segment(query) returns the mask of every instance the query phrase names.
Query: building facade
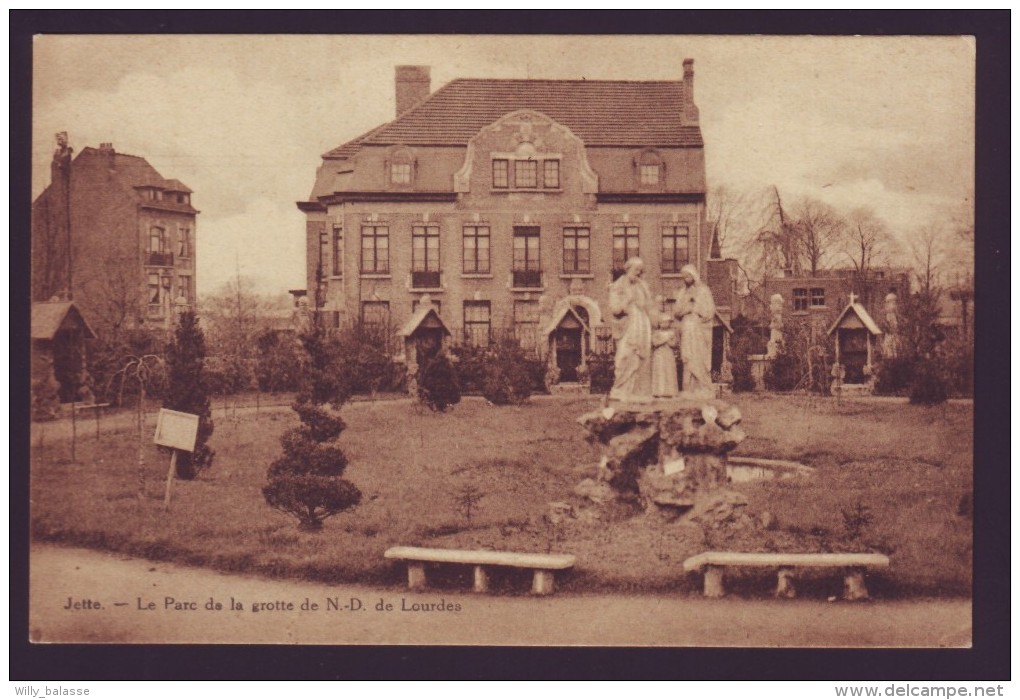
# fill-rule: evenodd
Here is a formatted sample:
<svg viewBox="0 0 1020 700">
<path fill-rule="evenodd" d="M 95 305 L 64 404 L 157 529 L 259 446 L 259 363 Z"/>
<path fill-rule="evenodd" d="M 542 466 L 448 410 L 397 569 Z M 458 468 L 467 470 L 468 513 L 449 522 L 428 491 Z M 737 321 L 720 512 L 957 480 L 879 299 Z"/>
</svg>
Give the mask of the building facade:
<svg viewBox="0 0 1020 700">
<path fill-rule="evenodd" d="M 816 329 L 823 330 L 829 327 L 850 302 L 850 295 L 876 320 L 884 318 L 886 298 L 891 292 L 902 301 L 911 293 L 911 271 L 905 268 L 882 267 L 869 270 L 863 276 L 852 268 L 819 269 L 815 276 L 786 275 L 765 281 L 758 290 L 762 299 L 767 300 L 777 293 L 783 300 L 783 318 L 791 322 L 808 322 Z M 763 321 L 766 312 L 762 311 Z"/>
<path fill-rule="evenodd" d="M 359 322 L 401 329 L 426 295 L 456 342 L 483 345 L 505 330 L 547 357 L 565 382 L 575 378 L 596 338 L 607 328 L 608 287 L 631 256 L 645 261 L 645 278 L 666 309 L 679 284 L 681 267 L 693 263 L 707 280 L 728 276 L 708 273 L 711 243 L 706 239 L 704 146 L 695 102 L 693 61 L 687 59 L 677 81 L 638 81 L 457 79 L 432 93 L 428 66 L 396 67 L 396 119 L 324 154 L 310 198 L 297 204 L 306 215 L 308 300 L 334 324 Z"/>
<path fill-rule="evenodd" d="M 109 142 L 97 148 L 85 147 L 74 159 L 64 139 L 54 156 L 50 184 L 32 204 L 32 300 L 36 301 L 73 300 L 100 337 L 117 329 L 134 327 L 168 329 L 174 313 L 195 306 L 196 241 L 196 210 L 191 203 L 191 190 L 178 180 L 164 178 L 142 157 L 117 153 Z"/>
</svg>

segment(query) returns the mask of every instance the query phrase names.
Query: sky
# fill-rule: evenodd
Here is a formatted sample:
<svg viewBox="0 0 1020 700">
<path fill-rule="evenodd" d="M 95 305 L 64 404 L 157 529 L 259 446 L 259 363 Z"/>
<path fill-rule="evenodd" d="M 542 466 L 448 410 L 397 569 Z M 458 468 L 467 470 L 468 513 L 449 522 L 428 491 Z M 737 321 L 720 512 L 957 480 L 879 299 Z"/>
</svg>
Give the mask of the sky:
<svg viewBox="0 0 1020 700">
<path fill-rule="evenodd" d="M 47 185 L 56 131 L 67 131 L 74 151 L 112 141 L 116 151 L 145 157 L 164 177 L 179 179 L 193 189 L 192 203 L 201 211 L 197 226 L 198 294 L 213 293 L 240 272 L 269 295 L 304 286 L 304 218 L 294 203 L 309 196 L 322 153 L 394 117 L 394 65 L 431 65 L 432 90 L 456 78 L 507 78 L 679 80 L 684 57 L 695 59 L 695 103 L 699 106 L 709 185 L 749 190 L 776 185 L 787 201 L 810 195 L 845 210 L 866 205 L 887 221 L 900 241 L 907 241 L 916 229 L 973 203 L 975 42 L 964 37 L 515 36 L 176 35 L 108 36 L 41 35 L 34 42 L 32 198 Z"/>
</svg>

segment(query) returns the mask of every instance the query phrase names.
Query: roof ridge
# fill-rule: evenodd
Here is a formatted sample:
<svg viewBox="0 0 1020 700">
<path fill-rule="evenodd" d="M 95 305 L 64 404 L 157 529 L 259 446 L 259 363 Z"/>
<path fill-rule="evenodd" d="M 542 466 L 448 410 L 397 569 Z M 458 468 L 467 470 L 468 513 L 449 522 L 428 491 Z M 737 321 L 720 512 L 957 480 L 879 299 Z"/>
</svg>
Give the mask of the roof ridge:
<svg viewBox="0 0 1020 700">
<path fill-rule="evenodd" d="M 471 78 L 459 77 L 444 85 L 444 87 L 456 82 L 470 81 L 475 82 L 494 82 L 492 81 L 529 83 L 542 82 L 593 84 L 603 83 L 620 84 L 682 84 L 682 79 L 670 80 L 666 79 L 646 80 L 620 79 L 557 78 Z"/>
<path fill-rule="evenodd" d="M 120 156 L 142 160 L 148 162 L 146 157 L 122 152 L 115 149 L 113 149 L 114 156 Z M 98 154 L 102 152 L 100 148 L 92 146 L 84 146 L 78 154 L 81 155 L 88 151 Z"/>
<path fill-rule="evenodd" d="M 604 80 L 497 78 L 455 78 L 421 99 L 395 118 L 325 154 L 332 159 L 351 158 L 363 148 L 374 145 L 445 143 L 464 145 L 479 129 L 507 112 L 522 109 L 535 110 L 568 127 L 588 145 L 620 145 L 621 141 L 662 146 L 702 147 L 700 128 L 695 124 L 685 124 L 683 120 L 684 88 L 680 80 Z"/>
</svg>

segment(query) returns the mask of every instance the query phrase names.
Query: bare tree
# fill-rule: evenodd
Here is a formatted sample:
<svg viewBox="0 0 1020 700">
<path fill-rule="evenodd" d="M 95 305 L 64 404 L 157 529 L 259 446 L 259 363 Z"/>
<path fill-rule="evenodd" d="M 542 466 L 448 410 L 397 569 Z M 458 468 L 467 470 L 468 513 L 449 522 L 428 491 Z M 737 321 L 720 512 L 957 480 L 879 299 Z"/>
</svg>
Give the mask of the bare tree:
<svg viewBox="0 0 1020 700">
<path fill-rule="evenodd" d="M 911 240 L 910 250 L 915 276 L 921 292 L 930 296 L 940 285 L 947 250 L 946 241 L 948 233 L 941 220 L 936 219 L 916 230 Z"/>
<path fill-rule="evenodd" d="M 254 388 L 259 391 L 260 355 L 258 349 L 259 339 L 274 328 L 274 320 L 291 315 L 290 302 L 284 296 L 272 297 L 259 293 L 252 279 L 237 276 L 219 288 L 215 294 L 203 296 L 200 310 L 210 358 L 208 365 L 215 378 L 216 392 L 225 395 Z M 260 400 L 256 393 L 256 402 Z"/>
<path fill-rule="evenodd" d="M 257 292 L 253 281 L 245 277 L 237 277 L 222 285 L 216 293 L 203 297 L 201 304 L 201 312 L 203 320 L 208 329 L 209 342 L 214 354 L 246 354 L 251 347 L 257 334 L 263 329 L 277 304 L 263 295 Z"/>
<path fill-rule="evenodd" d="M 719 185 L 710 190 L 706 204 L 706 214 L 711 230 L 711 236 L 718 248 L 717 252 L 719 257 L 733 256 L 735 251 L 739 249 L 753 236 L 755 223 L 753 219 L 754 197 L 751 193 L 723 185 Z"/>
<path fill-rule="evenodd" d="M 111 382 L 115 381 L 119 382 L 118 393 L 122 396 L 126 383 L 137 383 L 139 391 L 136 416 L 137 436 L 137 472 L 138 500 L 144 499 L 145 489 L 145 411 L 146 389 L 157 376 L 165 372 L 165 363 L 162 357 L 154 355 L 148 355 L 136 356 L 132 355 L 125 358 L 125 365 L 111 378 Z M 117 403 L 122 406 L 122 399 Z"/>
<path fill-rule="evenodd" d="M 775 233 L 780 228 L 775 205 L 775 196 L 773 188 L 750 191 L 743 194 L 741 213 L 743 221 L 739 228 L 727 233 L 730 252 L 736 256 L 749 281 L 755 281 L 772 276 L 784 268 L 780 247 L 777 243 L 779 236 Z M 738 229 L 743 234 L 738 238 L 731 234 Z"/>
<path fill-rule="evenodd" d="M 799 239 L 794 220 L 784 206 L 778 187 L 772 186 L 764 198 L 764 204 L 759 218 L 760 222 L 752 241 L 751 248 L 757 252 L 750 267 L 757 268 L 762 279 L 777 276 L 780 271 L 788 271 L 795 275 L 801 274 L 801 260 Z"/>
<path fill-rule="evenodd" d="M 831 206 L 813 198 L 803 198 L 793 210 L 794 221 L 792 225 L 796 241 L 796 252 L 801 256 L 812 277 L 816 277 L 820 268 L 833 256 L 835 247 L 843 234 L 845 222 L 838 212 Z"/>
<path fill-rule="evenodd" d="M 973 287 L 975 256 L 975 230 L 972 198 L 966 198 L 952 211 L 947 214 L 949 232 L 945 239 L 945 269 L 947 283 L 956 288 L 965 289 Z"/>
<path fill-rule="evenodd" d="M 114 342 L 119 336 L 122 330 L 130 326 L 134 320 L 142 317 L 142 289 L 137 260 L 130 256 L 123 255 L 104 259 L 100 263 L 83 269 L 80 274 L 82 292 L 80 296 L 99 335 Z"/>
<path fill-rule="evenodd" d="M 864 277 L 872 269 L 888 264 L 893 247 L 891 235 L 888 225 L 869 208 L 857 208 L 850 212 L 847 223 L 845 244 L 846 254 L 855 271 Z"/>
<path fill-rule="evenodd" d="M 895 246 L 888 225 L 869 208 L 857 208 L 850 212 L 845 230 L 844 251 L 853 269 L 852 280 L 857 294 L 861 295 L 861 301 L 867 305 L 872 302 L 871 295 L 873 270 L 889 265 Z"/>
</svg>

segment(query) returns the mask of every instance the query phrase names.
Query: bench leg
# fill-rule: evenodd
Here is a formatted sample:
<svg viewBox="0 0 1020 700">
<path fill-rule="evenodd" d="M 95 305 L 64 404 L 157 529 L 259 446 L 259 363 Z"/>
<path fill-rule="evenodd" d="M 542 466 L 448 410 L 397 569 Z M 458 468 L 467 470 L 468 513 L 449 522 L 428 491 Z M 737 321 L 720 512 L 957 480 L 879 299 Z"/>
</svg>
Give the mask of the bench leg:
<svg viewBox="0 0 1020 700">
<path fill-rule="evenodd" d="M 473 590 L 477 593 L 484 593 L 488 592 L 488 575 L 486 569 L 480 565 L 474 566 L 474 581 Z"/>
<path fill-rule="evenodd" d="M 704 575 L 704 597 L 719 598 L 725 595 L 723 579 L 723 568 L 716 566 L 707 566 Z"/>
<path fill-rule="evenodd" d="M 794 582 L 794 570 L 790 568 L 780 568 L 778 572 L 778 582 L 775 594 L 777 598 L 784 598 L 791 599 L 796 597 L 796 592 Z"/>
<path fill-rule="evenodd" d="M 536 569 L 534 573 L 532 593 L 536 595 L 548 595 L 553 593 L 554 589 L 554 575 L 552 571 Z"/>
<path fill-rule="evenodd" d="M 424 590 L 427 586 L 427 581 L 425 571 L 424 563 L 420 562 L 408 562 L 408 588 L 414 590 Z"/>
<path fill-rule="evenodd" d="M 865 583 L 865 573 L 863 569 L 851 569 L 846 573 L 844 581 L 844 599 L 849 601 L 866 600 L 869 596 Z"/>
</svg>

